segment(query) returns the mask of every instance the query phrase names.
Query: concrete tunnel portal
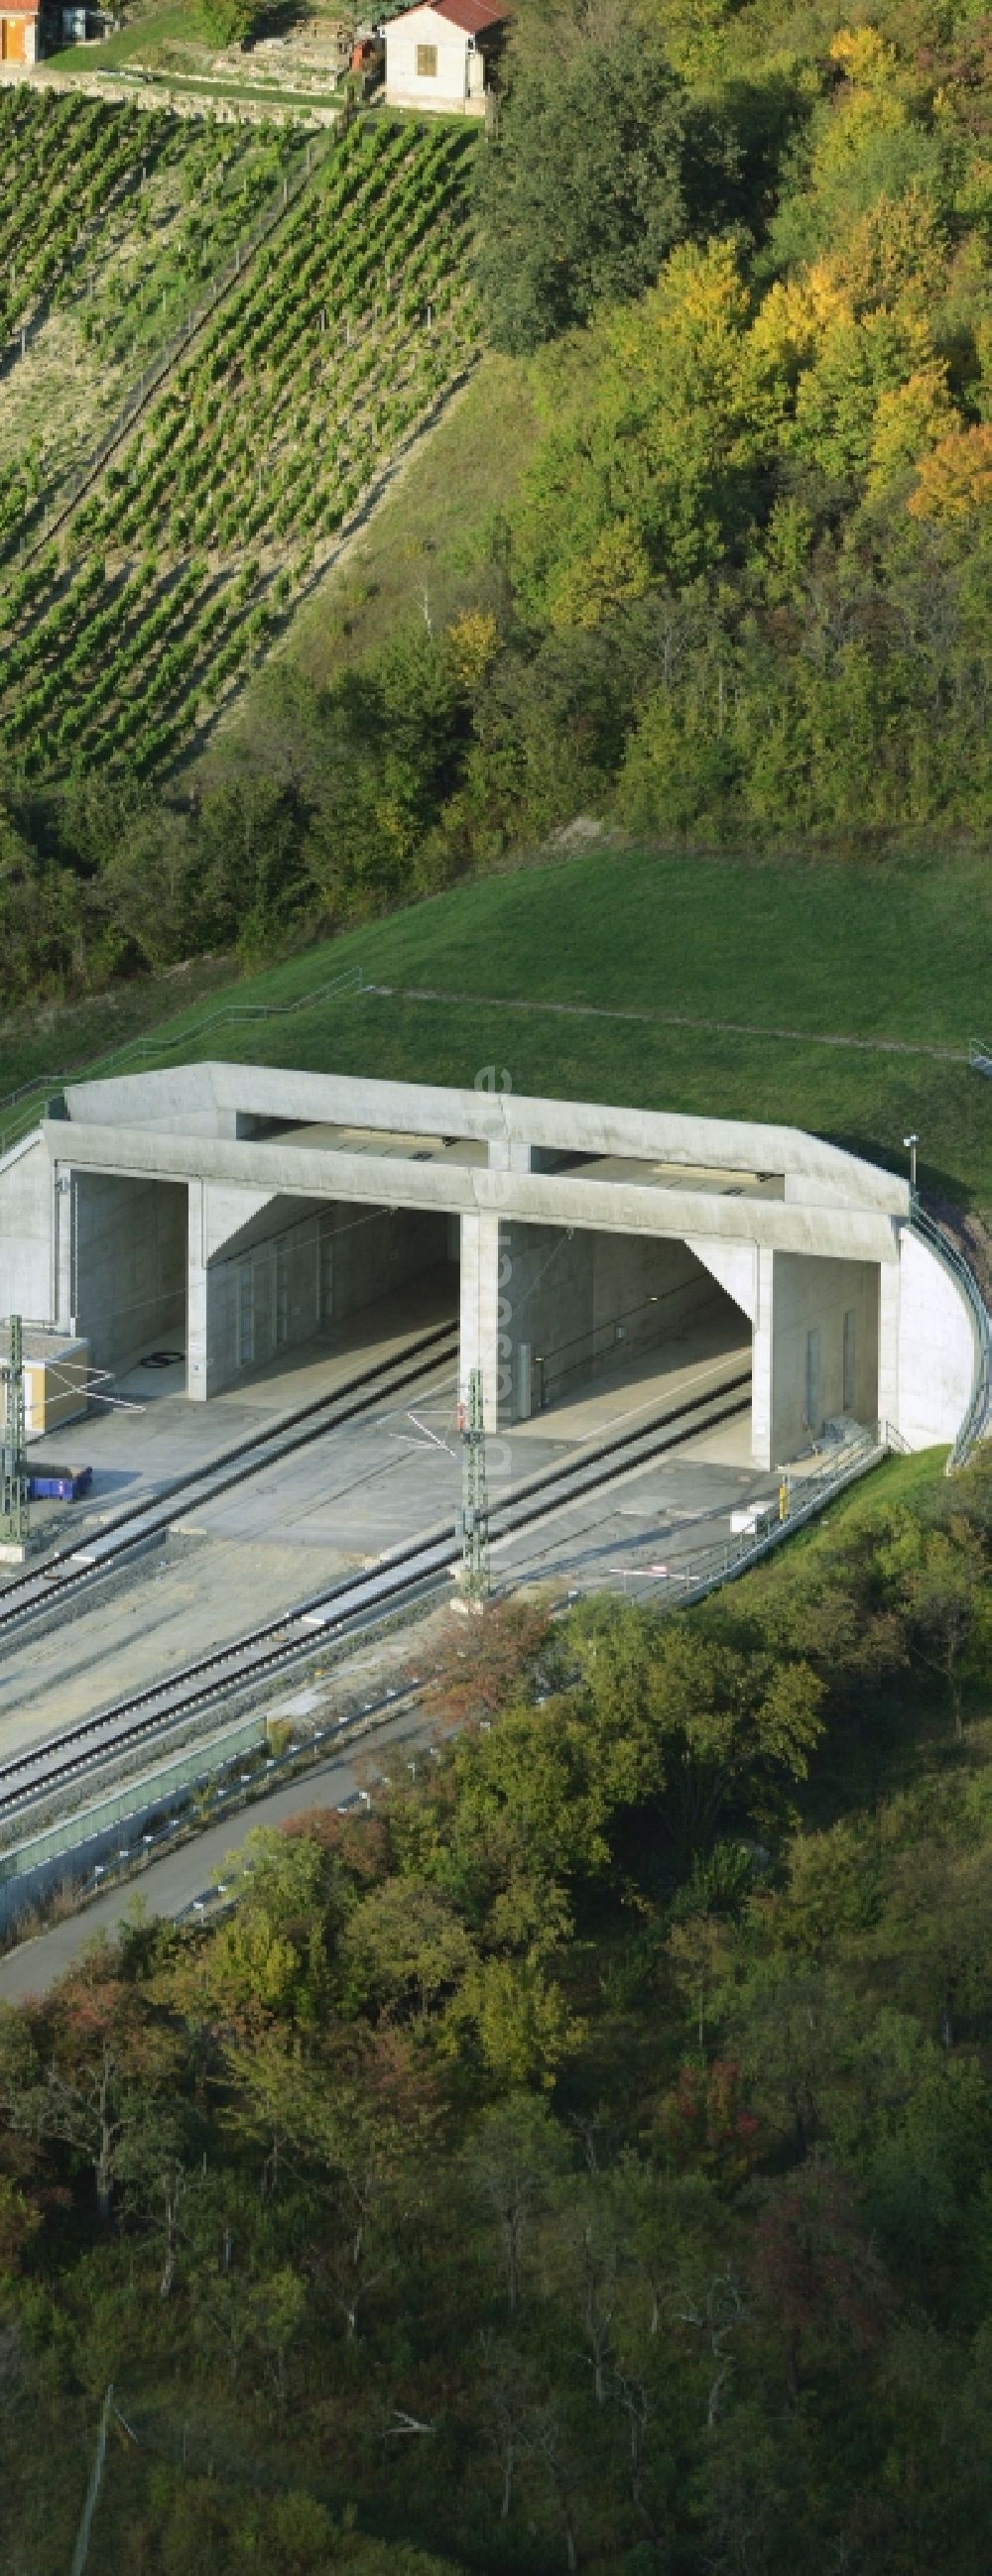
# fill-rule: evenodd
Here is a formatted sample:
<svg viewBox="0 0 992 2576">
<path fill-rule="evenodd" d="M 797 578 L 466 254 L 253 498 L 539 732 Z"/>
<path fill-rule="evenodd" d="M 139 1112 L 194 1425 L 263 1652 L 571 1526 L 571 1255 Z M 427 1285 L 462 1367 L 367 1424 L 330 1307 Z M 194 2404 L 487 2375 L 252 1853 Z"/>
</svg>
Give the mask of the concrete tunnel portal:
<svg viewBox="0 0 992 2576">
<path fill-rule="evenodd" d="M 890 1425 L 912 1447 L 955 1436 L 977 1382 L 974 1317 L 935 1247 L 922 1235 L 905 1181 L 801 1131 L 742 1122 L 216 1062 L 68 1087 L 36 1131 L 0 1159 L 0 1307 L 89 1339 L 94 1367 L 120 1374 L 156 1346 L 186 1348 L 188 1396 L 202 1401 L 263 1371 L 276 1376 L 304 1351 L 366 1349 L 460 1314 L 459 1394 L 478 1368 L 491 1427 L 560 1415 L 571 1399 L 607 1380 L 670 1378 L 697 1341 L 705 1361 L 752 1364 L 752 1463 L 767 1469 L 802 1454 L 835 1418 Z"/>
<path fill-rule="evenodd" d="M 216 1394 L 262 1368 L 270 1375 L 293 1364 L 293 1355 L 333 1346 L 345 1326 L 356 1352 L 363 1347 L 359 1319 L 365 1318 L 370 1343 L 388 1325 L 390 1336 L 425 1329 L 458 1313 L 458 1264 L 452 1256 L 450 1221 L 427 1212 L 288 1197 L 269 1201 L 264 1210 L 235 1229 L 202 1263 L 202 1319 L 196 1345 L 190 1349 L 190 1392 L 199 1392 L 192 1379 L 202 1372 L 207 1395 Z"/>
</svg>

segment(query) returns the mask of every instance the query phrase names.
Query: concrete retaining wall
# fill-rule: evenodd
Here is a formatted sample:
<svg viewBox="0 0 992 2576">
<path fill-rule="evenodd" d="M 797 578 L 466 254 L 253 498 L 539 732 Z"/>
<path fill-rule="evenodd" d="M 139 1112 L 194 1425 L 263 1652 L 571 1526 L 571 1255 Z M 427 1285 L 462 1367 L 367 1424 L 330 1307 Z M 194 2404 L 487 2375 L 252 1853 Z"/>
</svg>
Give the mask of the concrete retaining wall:
<svg viewBox="0 0 992 2576">
<path fill-rule="evenodd" d="M 18 1313 L 41 1323 L 52 1319 L 55 1300 L 52 1270 L 53 1176 L 51 1163 L 40 1133 L 15 1147 L 0 1161 L 0 1314 Z"/>
<path fill-rule="evenodd" d="M 764 1288 L 755 1338 L 755 1464 L 771 1468 L 800 1453 L 827 1420 L 845 1413 L 867 1425 L 879 1418 L 879 1271 L 874 1264 L 822 1260 L 777 1252 L 759 1256 Z M 758 1383 L 768 1406 L 758 1405 Z"/>
<path fill-rule="evenodd" d="M 970 1401 L 976 1357 L 974 1328 L 963 1296 L 937 1256 L 916 1235 L 906 1231 L 901 1244 L 898 1357 L 898 1428 L 912 1449 L 954 1441 Z"/>
</svg>

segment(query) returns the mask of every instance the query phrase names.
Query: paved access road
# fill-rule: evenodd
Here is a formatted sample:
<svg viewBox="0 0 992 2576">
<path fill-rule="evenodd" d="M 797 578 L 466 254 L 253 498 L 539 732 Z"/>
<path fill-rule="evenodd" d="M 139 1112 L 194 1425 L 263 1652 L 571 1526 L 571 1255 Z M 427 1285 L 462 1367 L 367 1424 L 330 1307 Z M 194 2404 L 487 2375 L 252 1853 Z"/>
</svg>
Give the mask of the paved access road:
<svg viewBox="0 0 992 2576">
<path fill-rule="evenodd" d="M 415 1746 L 428 1742 L 434 1727 L 419 1708 L 408 1708 L 377 1726 L 375 1733 L 283 1789 L 210 1828 L 153 1862 L 136 1878 L 93 1901 L 81 1912 L 0 1958 L 0 1999 L 15 2003 L 44 1993 L 76 1962 L 88 1943 L 102 1933 L 111 1938 L 138 1898 L 149 1914 L 176 1918 L 218 1882 L 228 1855 L 239 1848 L 253 1829 L 275 1827 L 310 1809 L 336 1806 L 353 1797 L 370 1772 L 388 1772 L 388 1746 L 396 1745 L 415 1758 Z"/>
</svg>

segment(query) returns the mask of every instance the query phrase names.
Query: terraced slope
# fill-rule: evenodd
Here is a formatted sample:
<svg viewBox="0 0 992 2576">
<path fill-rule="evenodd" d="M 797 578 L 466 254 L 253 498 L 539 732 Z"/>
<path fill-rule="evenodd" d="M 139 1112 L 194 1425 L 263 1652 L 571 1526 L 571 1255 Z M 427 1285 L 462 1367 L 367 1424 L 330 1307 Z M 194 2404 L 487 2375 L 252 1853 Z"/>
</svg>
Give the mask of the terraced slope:
<svg viewBox="0 0 992 2576">
<path fill-rule="evenodd" d="M 257 219 L 281 201 L 283 179 L 302 163 L 306 139 L 282 129 L 190 120 L 22 86 L 0 91 L 0 549 L 18 533 L 36 496 L 49 497 L 98 442 L 123 407 L 131 386 L 170 343 Z"/>
<path fill-rule="evenodd" d="M 63 773 L 76 758 L 150 773 L 166 768 L 233 679 L 263 649 L 275 622 L 385 458 L 474 353 L 474 315 L 467 282 L 468 174 L 474 139 L 455 130 L 380 123 L 352 128 L 222 306 L 54 544 L 18 575 L 0 578 L 0 746 L 15 773 L 33 780 Z"/>
</svg>

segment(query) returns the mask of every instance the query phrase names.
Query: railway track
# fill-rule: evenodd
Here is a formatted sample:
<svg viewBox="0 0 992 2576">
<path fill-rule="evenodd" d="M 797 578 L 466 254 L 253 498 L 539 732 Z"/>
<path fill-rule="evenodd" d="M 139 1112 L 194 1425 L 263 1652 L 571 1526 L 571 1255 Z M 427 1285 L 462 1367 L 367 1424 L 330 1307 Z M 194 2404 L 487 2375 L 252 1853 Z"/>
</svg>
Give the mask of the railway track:
<svg viewBox="0 0 992 2576">
<path fill-rule="evenodd" d="M 449 1582 L 457 1536 L 453 1519 L 383 1555 L 364 1575 L 345 1577 L 161 1682 L 142 1689 L 0 1765 L 0 1815 L 10 1816 L 44 1796 L 82 1781 L 102 1764 L 132 1754 L 160 1734 L 190 1720 L 233 1693 L 263 1684 L 327 1641 L 354 1635 Z M 742 1414 L 751 1402 L 749 1370 L 694 1398 L 525 1479 L 489 1515 L 492 1542 L 534 1526 L 568 1504 L 600 1491 L 707 1430 Z"/>
<path fill-rule="evenodd" d="M 356 1420 L 430 1376 L 439 1367 L 458 1360 L 458 1325 L 448 1322 L 413 1340 L 391 1360 L 358 1372 L 326 1395 L 278 1417 L 267 1432 L 254 1432 L 211 1458 L 204 1466 L 175 1479 L 147 1499 L 108 1517 L 99 1535 L 83 1546 L 74 1544 L 54 1552 L 0 1590 L 0 1636 L 8 1636 L 30 1618 L 58 1606 L 97 1579 L 115 1572 L 129 1555 L 172 1528 L 180 1514 L 199 1509 L 337 1429 Z"/>
</svg>

